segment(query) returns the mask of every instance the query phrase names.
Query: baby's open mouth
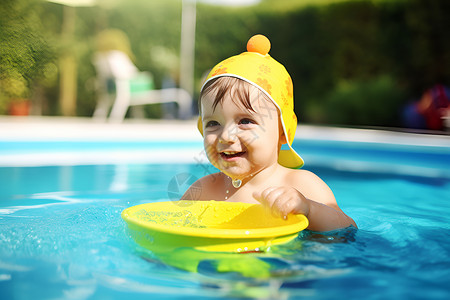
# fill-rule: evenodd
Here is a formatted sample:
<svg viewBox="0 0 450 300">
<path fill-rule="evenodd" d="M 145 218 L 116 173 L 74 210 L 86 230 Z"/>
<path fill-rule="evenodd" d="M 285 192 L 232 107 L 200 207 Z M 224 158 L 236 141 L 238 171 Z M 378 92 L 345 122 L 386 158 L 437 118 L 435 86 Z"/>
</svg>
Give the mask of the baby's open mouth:
<svg viewBox="0 0 450 300">
<path fill-rule="evenodd" d="M 236 157 L 240 157 L 244 155 L 245 153 L 244 151 L 240 152 L 230 151 L 223 151 L 225 152 L 221 152 L 220 155 L 224 158 L 228 159 Z"/>
</svg>

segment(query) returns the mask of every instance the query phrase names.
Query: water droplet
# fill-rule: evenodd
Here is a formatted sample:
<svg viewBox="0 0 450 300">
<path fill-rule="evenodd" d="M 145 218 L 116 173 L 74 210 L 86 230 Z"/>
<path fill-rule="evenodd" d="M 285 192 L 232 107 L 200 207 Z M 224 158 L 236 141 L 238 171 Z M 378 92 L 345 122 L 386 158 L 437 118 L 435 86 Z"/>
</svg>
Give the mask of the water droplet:
<svg viewBox="0 0 450 300">
<path fill-rule="evenodd" d="M 235 188 L 239 188 L 241 186 L 242 182 L 240 179 L 235 179 L 237 180 L 232 180 L 232 184 Z"/>
</svg>

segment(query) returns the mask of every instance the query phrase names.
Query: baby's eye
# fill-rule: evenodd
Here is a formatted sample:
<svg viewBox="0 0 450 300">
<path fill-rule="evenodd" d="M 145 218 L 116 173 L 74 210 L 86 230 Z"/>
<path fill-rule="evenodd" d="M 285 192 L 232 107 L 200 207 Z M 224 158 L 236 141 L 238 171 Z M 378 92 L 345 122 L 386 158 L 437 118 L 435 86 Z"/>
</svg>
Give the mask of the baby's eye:
<svg viewBox="0 0 450 300">
<path fill-rule="evenodd" d="M 211 120 L 213 121 L 209 121 L 207 122 L 205 127 L 208 128 L 208 127 L 212 127 L 220 125 L 217 121 Z"/>
<path fill-rule="evenodd" d="M 239 122 L 239 124 L 246 125 L 252 124 L 256 124 L 257 123 L 253 120 L 248 118 L 243 118 L 245 119 L 241 119 Z"/>
</svg>

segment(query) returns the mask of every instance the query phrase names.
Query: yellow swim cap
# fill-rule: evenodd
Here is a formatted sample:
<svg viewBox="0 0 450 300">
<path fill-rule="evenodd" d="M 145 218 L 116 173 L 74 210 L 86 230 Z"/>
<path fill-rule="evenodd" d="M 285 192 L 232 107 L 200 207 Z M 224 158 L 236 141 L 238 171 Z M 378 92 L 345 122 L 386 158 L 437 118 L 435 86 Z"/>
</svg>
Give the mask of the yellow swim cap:
<svg viewBox="0 0 450 300">
<path fill-rule="evenodd" d="M 235 56 L 226 59 L 215 66 L 208 75 L 202 89 L 208 81 L 220 77 L 228 76 L 241 79 L 257 87 L 271 99 L 280 112 L 281 121 L 289 149 L 282 149 L 279 155 L 278 162 L 285 167 L 294 168 L 299 168 L 303 166 L 304 162 L 302 158 L 298 155 L 292 147 L 292 143 L 294 138 L 297 125 L 297 118 L 294 112 L 293 103 L 293 86 L 291 78 L 285 68 L 268 54 L 270 47 L 270 42 L 264 35 L 255 35 L 247 42 L 247 51 Z M 203 136 L 203 129 L 201 117 L 199 117 L 198 128 Z"/>
</svg>

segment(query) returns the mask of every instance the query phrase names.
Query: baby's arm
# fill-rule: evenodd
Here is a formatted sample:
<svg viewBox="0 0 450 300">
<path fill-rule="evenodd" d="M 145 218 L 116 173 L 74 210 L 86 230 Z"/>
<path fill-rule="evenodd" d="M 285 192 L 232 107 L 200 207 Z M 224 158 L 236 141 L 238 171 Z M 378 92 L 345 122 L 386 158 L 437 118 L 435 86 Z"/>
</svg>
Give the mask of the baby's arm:
<svg viewBox="0 0 450 300">
<path fill-rule="evenodd" d="M 254 193 L 253 196 L 263 204 L 269 206 L 273 212 L 281 217 L 286 217 L 290 214 L 303 214 L 308 218 L 309 222 L 308 229 L 315 231 L 328 231 L 347 227 L 351 225 L 356 226 L 355 222 L 340 209 L 330 188 L 318 177 L 310 172 L 303 171 L 301 177 L 294 176 L 297 182 L 301 182 L 301 187 L 297 187 L 295 183 L 290 186 L 270 187 L 259 193 Z"/>
</svg>

